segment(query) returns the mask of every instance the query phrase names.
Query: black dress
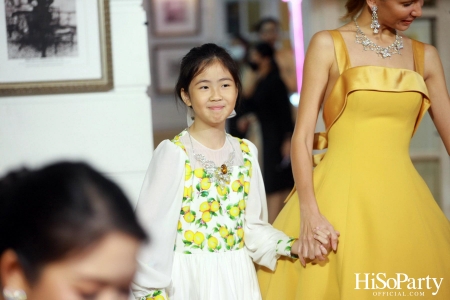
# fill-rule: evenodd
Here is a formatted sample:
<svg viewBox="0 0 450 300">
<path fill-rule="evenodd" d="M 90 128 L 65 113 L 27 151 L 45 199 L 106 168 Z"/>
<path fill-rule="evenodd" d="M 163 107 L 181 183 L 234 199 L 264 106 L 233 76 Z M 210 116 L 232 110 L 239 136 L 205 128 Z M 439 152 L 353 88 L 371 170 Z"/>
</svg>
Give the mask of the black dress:
<svg viewBox="0 0 450 300">
<path fill-rule="evenodd" d="M 281 150 L 282 143 L 287 138 L 291 138 L 293 130 L 293 124 L 291 115 L 290 104 L 287 89 L 280 77 L 278 69 L 274 66 L 269 74 L 258 82 L 256 86 L 252 97 L 245 102 L 243 110 L 247 113 L 252 112 L 256 115 L 260 123 L 262 134 L 262 141 L 263 149 L 259 149 L 263 154 L 263 176 L 266 193 L 268 194 L 293 187 L 294 183 L 290 161 L 283 161 Z"/>
</svg>

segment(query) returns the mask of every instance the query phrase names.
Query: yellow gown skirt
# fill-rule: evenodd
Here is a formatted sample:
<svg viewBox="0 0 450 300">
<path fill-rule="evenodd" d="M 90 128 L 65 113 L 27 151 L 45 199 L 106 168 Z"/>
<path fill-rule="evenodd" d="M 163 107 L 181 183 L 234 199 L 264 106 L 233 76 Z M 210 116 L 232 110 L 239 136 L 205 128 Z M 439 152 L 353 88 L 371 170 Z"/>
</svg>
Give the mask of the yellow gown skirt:
<svg viewBox="0 0 450 300">
<path fill-rule="evenodd" d="M 425 183 L 413 166 L 409 154 L 409 144 L 420 113 L 423 109 L 423 94 L 413 91 L 392 92 L 355 89 L 348 96 L 344 109 L 328 132 L 328 151 L 314 171 L 313 178 L 315 195 L 320 211 L 341 234 L 337 251 L 327 256 L 327 261 L 302 267 L 299 261 L 286 258 L 280 259 L 274 272 L 264 268 L 258 269 L 258 278 L 264 300 L 332 300 L 336 299 L 354 300 L 396 298 L 439 299 L 450 300 L 450 223 L 437 204 Z M 295 189 L 273 225 L 291 236 L 299 236 L 300 219 L 298 195 Z M 348 72 L 362 72 L 369 78 L 377 74 L 363 69 Z M 390 70 L 391 85 L 398 74 Z M 415 74 L 401 74 L 410 77 Z M 382 73 L 387 70 L 374 70 Z"/>
</svg>

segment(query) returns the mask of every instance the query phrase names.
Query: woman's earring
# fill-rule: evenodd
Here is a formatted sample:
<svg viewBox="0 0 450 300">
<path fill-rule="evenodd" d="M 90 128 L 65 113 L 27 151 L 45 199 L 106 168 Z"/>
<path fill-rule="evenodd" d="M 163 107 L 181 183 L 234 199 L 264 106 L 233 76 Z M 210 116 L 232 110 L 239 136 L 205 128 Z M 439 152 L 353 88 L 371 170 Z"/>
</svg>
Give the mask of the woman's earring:
<svg viewBox="0 0 450 300">
<path fill-rule="evenodd" d="M 12 290 L 5 288 L 3 290 L 3 295 L 5 299 L 6 300 L 27 300 L 27 296 L 25 292 L 22 290 Z"/>
<path fill-rule="evenodd" d="M 373 33 L 376 34 L 379 32 L 380 25 L 378 21 L 378 17 L 377 10 L 378 9 L 376 5 L 375 5 L 371 8 L 372 12 L 372 19 L 371 28 L 373 29 Z"/>
</svg>

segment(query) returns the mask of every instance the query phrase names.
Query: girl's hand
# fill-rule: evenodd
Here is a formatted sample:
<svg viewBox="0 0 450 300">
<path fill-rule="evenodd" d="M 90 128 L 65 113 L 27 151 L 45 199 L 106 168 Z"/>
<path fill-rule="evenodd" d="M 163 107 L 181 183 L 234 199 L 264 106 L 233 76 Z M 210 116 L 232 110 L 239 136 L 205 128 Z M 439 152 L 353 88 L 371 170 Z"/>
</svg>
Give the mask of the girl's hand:
<svg viewBox="0 0 450 300">
<path fill-rule="evenodd" d="M 324 216 L 317 212 L 318 213 L 302 213 L 301 218 L 298 252 L 299 259 L 303 266 L 306 266 L 306 260 L 324 260 L 324 255 L 328 254 L 327 248 L 330 246 L 325 247 L 324 245 L 328 245 L 328 241 L 330 241 L 332 251 L 337 251 L 337 246 L 339 233 L 337 232 Z M 326 239 L 321 235 L 325 233 Z M 318 227 L 321 231 L 316 231 Z M 322 244 L 326 240 L 327 244 Z"/>
<path fill-rule="evenodd" d="M 325 229 L 321 229 L 320 227 L 313 229 L 314 235 L 314 239 L 315 239 L 322 244 L 325 249 L 326 249 L 327 253 L 322 253 L 325 255 L 331 251 L 332 250 L 331 241 L 331 232 Z M 338 237 L 340 236 L 340 232 L 338 231 L 336 231 L 336 233 Z"/>
</svg>

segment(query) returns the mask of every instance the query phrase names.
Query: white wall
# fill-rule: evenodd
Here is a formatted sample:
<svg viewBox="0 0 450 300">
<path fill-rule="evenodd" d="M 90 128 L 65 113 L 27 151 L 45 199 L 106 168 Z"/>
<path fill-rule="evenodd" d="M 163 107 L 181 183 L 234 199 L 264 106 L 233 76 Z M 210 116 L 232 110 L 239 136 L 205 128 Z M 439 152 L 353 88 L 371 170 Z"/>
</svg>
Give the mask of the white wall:
<svg viewBox="0 0 450 300">
<path fill-rule="evenodd" d="M 37 167 L 56 160 L 85 160 L 113 179 L 123 188 L 133 203 L 137 201 L 140 188 L 153 148 L 152 138 L 150 100 L 145 92 L 150 82 L 147 41 L 146 16 L 141 4 L 142 0 L 110 0 L 113 65 L 115 86 L 113 90 L 104 93 L 68 94 L 17 97 L 0 97 L 0 176 L 9 170 L 22 166 Z"/>
</svg>

